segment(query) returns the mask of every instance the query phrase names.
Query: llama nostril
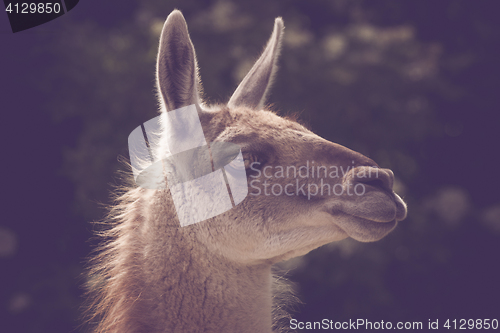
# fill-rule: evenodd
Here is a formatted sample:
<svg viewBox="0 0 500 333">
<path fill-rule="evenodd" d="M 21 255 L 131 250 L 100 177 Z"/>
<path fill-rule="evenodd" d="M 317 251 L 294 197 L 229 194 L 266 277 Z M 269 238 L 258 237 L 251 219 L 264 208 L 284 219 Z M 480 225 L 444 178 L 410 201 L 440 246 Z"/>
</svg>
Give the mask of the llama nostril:
<svg viewBox="0 0 500 333">
<path fill-rule="evenodd" d="M 361 183 L 379 188 L 386 191 L 392 192 L 394 180 L 394 176 L 393 172 L 389 169 L 383 169 L 371 167 L 360 167 L 353 169 L 352 180 L 354 182 Z"/>
<path fill-rule="evenodd" d="M 383 182 L 379 179 L 375 179 L 371 180 L 363 181 L 361 183 L 372 186 L 378 188 L 380 188 L 385 189 L 386 187 Z"/>
</svg>

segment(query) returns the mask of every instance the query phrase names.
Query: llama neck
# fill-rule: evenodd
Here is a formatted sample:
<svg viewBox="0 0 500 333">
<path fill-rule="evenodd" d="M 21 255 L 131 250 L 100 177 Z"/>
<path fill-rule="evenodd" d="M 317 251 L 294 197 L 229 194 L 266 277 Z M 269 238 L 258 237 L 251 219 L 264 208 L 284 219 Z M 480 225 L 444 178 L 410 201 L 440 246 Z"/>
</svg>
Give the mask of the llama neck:
<svg viewBox="0 0 500 333">
<path fill-rule="evenodd" d="M 267 264 L 248 266 L 237 264 L 211 252 L 198 240 L 195 231 L 196 225 L 180 228 L 166 222 L 172 213 L 163 205 L 156 205 L 160 211 L 146 214 L 146 220 L 128 230 L 134 232 L 134 251 L 128 255 L 129 262 L 123 265 L 128 274 L 123 274 L 124 285 L 130 285 L 128 294 L 122 298 L 128 309 L 121 326 L 116 328 L 121 332 L 197 332 L 201 330 L 205 332 L 271 332 L 272 319 L 271 266 Z M 111 312 L 120 312 L 118 308 Z"/>
<path fill-rule="evenodd" d="M 271 274 L 270 267 L 259 266 L 249 267 L 239 266 L 193 249 L 184 247 L 181 252 L 166 253 L 163 261 L 165 266 L 157 272 L 158 264 L 152 261 L 148 263 L 147 271 L 151 272 L 150 276 L 145 276 L 147 282 L 155 296 L 151 305 L 158 306 L 152 315 L 157 319 L 156 328 L 162 332 L 195 332 L 203 328 L 203 332 L 271 332 Z"/>
</svg>

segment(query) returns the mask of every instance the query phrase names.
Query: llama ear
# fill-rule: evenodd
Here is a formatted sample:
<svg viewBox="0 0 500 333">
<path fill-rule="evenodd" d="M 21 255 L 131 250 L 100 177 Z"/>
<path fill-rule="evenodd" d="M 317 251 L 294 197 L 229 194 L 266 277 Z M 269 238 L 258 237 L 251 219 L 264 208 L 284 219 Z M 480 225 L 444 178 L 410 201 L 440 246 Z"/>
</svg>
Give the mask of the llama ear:
<svg viewBox="0 0 500 333">
<path fill-rule="evenodd" d="M 198 74 L 197 62 L 193 45 L 189 36 L 186 22 L 182 14 L 179 10 L 174 10 L 168 17 L 163 27 L 160 39 L 159 51 L 157 61 L 157 84 L 160 95 L 160 102 L 164 104 L 167 111 L 178 109 L 193 104 L 199 105 L 200 101 L 198 89 L 201 85 Z"/>
<path fill-rule="evenodd" d="M 262 54 L 234 92 L 228 103 L 228 107 L 246 106 L 258 110 L 263 107 L 270 86 L 274 77 L 277 67 L 276 63 L 279 55 L 284 28 L 283 20 L 279 17 L 275 19 L 274 29 L 270 39 L 267 44 Z"/>
</svg>

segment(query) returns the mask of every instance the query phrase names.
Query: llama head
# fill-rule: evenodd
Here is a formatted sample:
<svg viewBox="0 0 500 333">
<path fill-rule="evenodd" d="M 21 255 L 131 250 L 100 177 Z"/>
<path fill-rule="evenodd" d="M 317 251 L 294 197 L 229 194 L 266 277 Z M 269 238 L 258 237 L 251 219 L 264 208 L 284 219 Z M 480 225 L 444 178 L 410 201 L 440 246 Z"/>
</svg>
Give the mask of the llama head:
<svg viewBox="0 0 500 333">
<path fill-rule="evenodd" d="M 294 121 L 280 117 L 264 108 L 265 98 L 274 75 L 284 28 L 281 18 L 276 19 L 272 35 L 263 53 L 235 91 L 227 105 L 206 106 L 202 103 L 199 91 L 201 87 L 194 48 L 189 36 L 185 19 L 179 11 L 173 11 L 166 20 L 162 31 L 157 62 L 157 82 L 159 99 L 163 113 L 193 105 L 200 120 L 206 142 L 218 143 L 223 142 L 238 145 L 242 153 L 240 162 L 245 165 L 249 193 L 243 201 L 224 213 L 202 222 L 185 227 L 183 232 L 194 234 L 208 249 L 237 262 L 248 263 L 272 263 L 304 254 L 322 245 L 349 237 L 365 242 L 378 240 L 388 234 L 406 215 L 406 205 L 392 189 L 394 177 L 390 170 L 379 168 L 375 162 L 359 153 L 324 139 Z M 163 128 L 160 149 L 168 149 L 165 140 L 176 128 Z M 174 228 L 180 228 L 179 222 L 175 221 Z M 227 177 L 232 177 L 229 170 Z"/>
</svg>

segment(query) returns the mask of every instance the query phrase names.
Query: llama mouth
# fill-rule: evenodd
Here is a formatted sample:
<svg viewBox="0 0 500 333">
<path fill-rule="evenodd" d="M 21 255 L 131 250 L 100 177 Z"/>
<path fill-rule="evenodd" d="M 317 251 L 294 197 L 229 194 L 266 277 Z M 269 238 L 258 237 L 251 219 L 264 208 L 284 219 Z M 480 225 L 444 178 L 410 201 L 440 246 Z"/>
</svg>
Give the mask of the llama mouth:
<svg viewBox="0 0 500 333">
<path fill-rule="evenodd" d="M 343 230 L 351 237 L 359 241 L 365 242 L 376 241 L 384 237 L 395 228 L 398 222 L 406 217 L 407 212 L 406 205 L 403 201 L 397 194 L 379 191 L 374 191 L 367 194 L 361 201 L 345 202 L 335 205 L 329 209 L 329 213 L 335 218 L 334 223 Z"/>
<path fill-rule="evenodd" d="M 352 238 L 359 241 L 364 242 L 370 242 L 379 240 L 384 237 L 395 228 L 397 224 L 397 220 L 395 219 L 389 222 L 375 222 L 371 220 L 353 216 L 349 216 L 348 220 L 340 219 L 336 224 L 341 228 Z"/>
<path fill-rule="evenodd" d="M 400 197 L 396 194 L 397 193 L 377 190 L 368 191 L 362 196 L 343 197 L 343 200 L 331 203 L 329 211 L 332 215 L 336 215 L 338 213 L 342 213 L 376 223 L 388 223 L 394 220 L 401 221 L 406 217 L 407 212 L 406 205 Z"/>
</svg>

